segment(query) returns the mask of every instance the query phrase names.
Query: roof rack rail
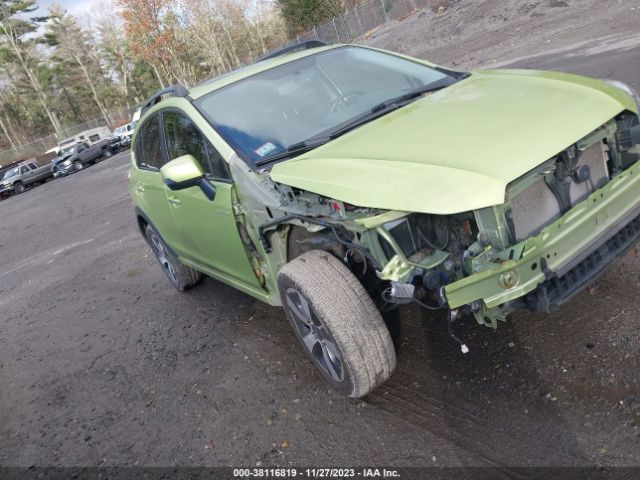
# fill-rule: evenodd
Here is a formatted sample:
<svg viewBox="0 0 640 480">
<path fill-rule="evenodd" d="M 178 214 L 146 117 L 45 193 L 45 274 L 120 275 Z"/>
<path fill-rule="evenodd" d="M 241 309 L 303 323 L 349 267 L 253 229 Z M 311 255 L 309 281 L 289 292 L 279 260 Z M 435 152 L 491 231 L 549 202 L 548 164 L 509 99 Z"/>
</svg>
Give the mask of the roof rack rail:
<svg viewBox="0 0 640 480">
<path fill-rule="evenodd" d="M 183 86 L 179 84 L 176 84 L 163 89 L 155 93 L 148 99 L 144 103 L 141 110 L 141 115 L 145 113 L 149 109 L 162 100 L 164 96 L 169 95 L 175 97 L 188 97 L 189 95 L 188 90 Z"/>
<path fill-rule="evenodd" d="M 310 40 L 290 45 L 288 46 L 276 51 L 259 58 L 256 62 L 259 62 L 270 59 L 289 53 L 302 50 L 306 50 L 326 46 L 329 44 L 319 40 Z"/>
</svg>

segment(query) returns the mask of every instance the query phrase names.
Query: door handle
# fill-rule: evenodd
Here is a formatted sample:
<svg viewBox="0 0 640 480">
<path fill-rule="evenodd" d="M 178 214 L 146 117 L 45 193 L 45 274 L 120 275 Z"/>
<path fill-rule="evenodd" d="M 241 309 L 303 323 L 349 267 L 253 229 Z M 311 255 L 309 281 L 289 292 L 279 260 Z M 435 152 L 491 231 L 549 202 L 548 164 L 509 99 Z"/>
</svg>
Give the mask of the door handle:
<svg viewBox="0 0 640 480">
<path fill-rule="evenodd" d="M 142 184 L 138 183 L 135 188 L 136 188 L 137 191 L 143 193 L 145 190 L 144 186 Z"/>
<path fill-rule="evenodd" d="M 176 197 L 172 196 L 171 197 L 167 197 L 168 201 L 172 204 L 174 205 L 178 205 L 182 202 Z"/>
</svg>

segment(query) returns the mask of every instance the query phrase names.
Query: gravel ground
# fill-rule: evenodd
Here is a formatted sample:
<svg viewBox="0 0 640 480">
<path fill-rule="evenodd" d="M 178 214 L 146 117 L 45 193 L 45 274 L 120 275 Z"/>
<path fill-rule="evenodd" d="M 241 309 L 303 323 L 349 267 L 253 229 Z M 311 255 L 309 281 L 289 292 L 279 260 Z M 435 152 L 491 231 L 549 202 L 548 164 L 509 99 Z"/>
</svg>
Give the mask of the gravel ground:
<svg viewBox="0 0 640 480">
<path fill-rule="evenodd" d="M 369 32 L 360 41 L 377 47 L 384 48 L 427 59 L 439 64 L 463 68 L 489 68 L 512 63 L 539 55 L 562 57 L 590 56 L 605 52 L 620 54 L 640 44 L 640 0 L 439 0 L 431 3 L 437 6 L 424 9 L 400 21 L 393 21 Z M 562 68 L 571 67 L 570 62 L 558 64 Z M 637 56 L 625 59 L 637 64 Z"/>
<path fill-rule="evenodd" d="M 361 401 L 346 400 L 328 390 L 301 352 L 281 310 L 266 306 L 210 278 L 194 290 L 180 294 L 171 288 L 136 228 L 126 182 L 128 155 L 124 153 L 71 176 L 51 182 L 0 203 L 0 345 L 0 465 L 237 465 L 409 465 L 639 465 L 640 459 L 640 341 L 638 291 L 640 284 L 640 258 L 634 250 L 591 288 L 549 317 L 518 313 L 495 332 L 468 322 L 459 329 L 472 351 L 463 356 L 447 334 L 443 318 L 409 307 L 388 321 L 398 345 L 398 370 L 387 384 Z M 590 1 L 571 1 L 569 7 L 550 7 L 548 2 L 479 2 L 475 5 L 538 3 L 527 17 L 463 26 L 472 31 L 431 44 L 423 34 L 423 51 L 406 26 L 418 21 L 442 22 L 449 14 L 449 27 L 470 16 L 468 2 L 450 2 L 449 11 L 437 16 L 429 10 L 371 34 L 370 42 L 400 50 L 412 44 L 412 53 L 445 63 L 472 67 L 508 58 L 523 66 L 543 66 L 635 81 L 640 77 L 640 51 L 623 29 L 614 39 L 612 11 L 624 28 L 631 28 L 632 2 L 600 1 L 601 23 L 583 16 Z M 601 31 L 588 30 L 591 38 L 607 35 L 601 42 L 579 38 L 573 27 L 599 23 Z M 520 28 L 516 44 L 491 42 L 515 27 Z M 532 32 L 545 28 L 553 42 L 543 43 Z M 570 19 L 572 28 L 563 42 L 559 31 Z M 430 22 L 423 24 L 423 33 L 439 34 Z M 475 37 L 487 35 L 486 47 Z"/>
</svg>

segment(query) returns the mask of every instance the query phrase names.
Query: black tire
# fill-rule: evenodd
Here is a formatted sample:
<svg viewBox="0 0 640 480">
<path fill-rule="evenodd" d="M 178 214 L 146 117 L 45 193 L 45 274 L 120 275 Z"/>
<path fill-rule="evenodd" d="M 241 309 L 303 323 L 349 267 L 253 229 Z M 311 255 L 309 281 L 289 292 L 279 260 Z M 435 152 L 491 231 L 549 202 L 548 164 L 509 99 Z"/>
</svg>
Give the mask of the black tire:
<svg viewBox="0 0 640 480">
<path fill-rule="evenodd" d="M 103 155 L 105 159 L 106 158 L 109 158 L 114 155 L 113 154 L 110 150 L 105 150 Z"/>
<path fill-rule="evenodd" d="M 167 246 L 155 229 L 148 224 L 145 231 L 148 242 L 160 265 L 169 280 L 177 290 L 182 291 L 195 285 L 202 279 L 202 274 L 196 270 L 182 264 L 179 260 Z"/>
<path fill-rule="evenodd" d="M 73 164 L 74 170 L 77 171 L 81 170 L 84 168 L 84 164 L 81 161 L 77 160 L 73 162 Z"/>
<path fill-rule="evenodd" d="M 359 398 L 369 393 L 389 378 L 396 366 L 396 355 L 388 329 L 370 297 L 358 280 L 342 262 L 325 251 L 314 250 L 303 254 L 285 265 L 278 274 L 278 286 L 284 310 L 303 349 L 331 386 L 344 395 L 355 398 Z M 309 314 L 305 322 L 305 313 Z"/>
<path fill-rule="evenodd" d="M 15 194 L 19 194 L 23 193 L 26 189 L 25 185 L 21 182 L 16 182 L 14 185 L 14 192 Z"/>
</svg>

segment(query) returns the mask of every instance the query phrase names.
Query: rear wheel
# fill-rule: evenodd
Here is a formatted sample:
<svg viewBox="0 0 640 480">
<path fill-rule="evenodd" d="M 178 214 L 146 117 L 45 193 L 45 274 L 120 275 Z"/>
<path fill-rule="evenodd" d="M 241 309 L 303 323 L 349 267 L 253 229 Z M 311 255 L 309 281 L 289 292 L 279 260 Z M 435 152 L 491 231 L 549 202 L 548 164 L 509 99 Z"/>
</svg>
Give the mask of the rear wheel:
<svg viewBox="0 0 640 480">
<path fill-rule="evenodd" d="M 193 269 L 182 264 L 176 256 L 169 249 L 154 228 L 147 224 L 145 229 L 145 233 L 149 243 L 165 274 L 176 289 L 181 291 L 191 287 L 197 283 L 202 277 L 201 273 Z"/>
<path fill-rule="evenodd" d="M 114 155 L 113 154 L 110 150 L 105 150 L 103 156 L 105 157 L 103 158 L 108 158 Z"/>
<path fill-rule="evenodd" d="M 20 182 L 16 182 L 14 185 L 14 190 L 15 194 L 19 194 L 23 193 L 26 189 L 25 185 L 24 184 Z"/>
<path fill-rule="evenodd" d="M 370 297 L 358 280 L 343 263 L 325 251 L 313 250 L 294 259 L 282 268 L 278 276 L 278 286 L 284 310 L 303 349 L 330 385 L 344 395 L 356 398 L 366 395 L 389 378 L 396 365 L 395 351 L 388 329 Z"/>
<path fill-rule="evenodd" d="M 81 161 L 77 160 L 73 162 L 73 166 L 76 171 L 82 170 L 84 167 L 83 163 Z"/>
</svg>

